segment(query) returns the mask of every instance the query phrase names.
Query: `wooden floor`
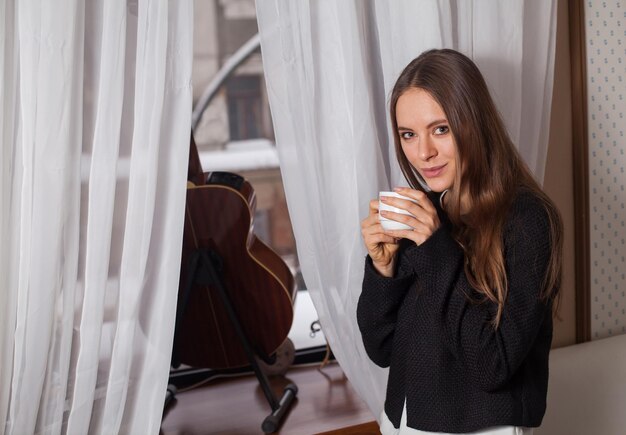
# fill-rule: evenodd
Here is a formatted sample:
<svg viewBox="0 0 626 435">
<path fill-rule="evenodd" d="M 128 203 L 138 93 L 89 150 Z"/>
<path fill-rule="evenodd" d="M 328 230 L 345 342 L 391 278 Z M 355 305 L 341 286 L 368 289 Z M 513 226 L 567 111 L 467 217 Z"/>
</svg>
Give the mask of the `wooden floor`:
<svg viewBox="0 0 626 435">
<path fill-rule="evenodd" d="M 293 381 L 298 387 L 298 396 L 278 433 L 282 435 L 300 434 L 305 435 L 322 433 L 333 434 L 380 434 L 373 416 L 363 401 L 358 397 L 337 363 L 332 363 L 319 371 L 317 366 L 291 368 L 285 377 L 277 377 L 269 379 L 276 395 L 280 395 L 285 385 Z M 161 435 L 206 435 L 210 434 L 235 435 L 262 434 L 261 425 L 265 417 L 271 412 L 256 378 L 252 375 L 243 377 L 213 380 L 209 385 L 177 394 L 175 401 L 171 404 L 166 412 L 161 428 Z"/>
</svg>

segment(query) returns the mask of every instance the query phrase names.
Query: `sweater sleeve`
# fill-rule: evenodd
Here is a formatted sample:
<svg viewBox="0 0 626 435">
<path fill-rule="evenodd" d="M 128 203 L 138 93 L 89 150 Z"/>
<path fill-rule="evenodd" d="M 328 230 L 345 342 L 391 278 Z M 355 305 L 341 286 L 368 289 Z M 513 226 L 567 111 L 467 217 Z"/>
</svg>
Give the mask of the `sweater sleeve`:
<svg viewBox="0 0 626 435">
<path fill-rule="evenodd" d="M 363 284 L 357 307 L 357 320 L 367 354 L 374 363 L 381 367 L 388 367 L 390 363 L 393 338 L 395 331 L 398 310 L 408 290 L 415 279 L 412 271 L 404 260 L 402 252 L 399 252 L 396 272 L 392 278 L 381 276 L 375 269 L 369 256 L 366 257 Z"/>
<path fill-rule="evenodd" d="M 532 347 L 546 315 L 551 315 L 550 305 L 540 300 L 540 296 L 551 252 L 548 215 L 543 206 L 534 201 L 516 201 L 504 232 L 505 265 L 508 283 L 508 294 L 499 326 L 496 330 L 491 324 L 498 306 L 490 301 L 476 303 L 478 292 L 470 286 L 464 270 L 464 254 L 459 245 L 453 240 L 448 229 L 442 226 L 423 245 L 414 247 L 407 252 L 424 295 L 423 302 L 432 306 L 435 311 L 436 321 L 441 322 L 445 344 L 454 356 L 461 361 L 470 376 L 483 391 L 494 391 L 506 384 L 516 372 Z"/>
</svg>

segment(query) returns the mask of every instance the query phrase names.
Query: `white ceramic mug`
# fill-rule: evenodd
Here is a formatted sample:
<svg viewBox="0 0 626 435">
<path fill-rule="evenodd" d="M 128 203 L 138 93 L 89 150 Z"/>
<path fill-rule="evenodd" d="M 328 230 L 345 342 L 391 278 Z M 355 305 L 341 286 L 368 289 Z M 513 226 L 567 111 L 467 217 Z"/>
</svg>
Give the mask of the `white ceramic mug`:
<svg viewBox="0 0 626 435">
<path fill-rule="evenodd" d="M 379 211 L 389 211 L 401 214 L 411 215 L 408 211 L 383 203 L 380 199 L 382 197 L 394 197 L 409 200 L 413 202 L 417 201 L 410 197 L 404 196 L 392 191 L 379 191 Z M 383 228 L 387 230 L 409 230 L 413 229 L 409 225 L 389 219 L 380 215 L 379 212 L 379 220 Z"/>
</svg>

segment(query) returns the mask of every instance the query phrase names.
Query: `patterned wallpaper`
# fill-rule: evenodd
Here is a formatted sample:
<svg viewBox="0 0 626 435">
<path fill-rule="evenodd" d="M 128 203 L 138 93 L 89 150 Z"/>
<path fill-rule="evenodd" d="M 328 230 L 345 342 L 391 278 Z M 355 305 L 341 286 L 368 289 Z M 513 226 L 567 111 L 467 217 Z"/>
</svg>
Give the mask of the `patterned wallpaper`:
<svg viewBox="0 0 626 435">
<path fill-rule="evenodd" d="M 624 187 L 626 177 L 624 170 L 626 164 L 624 131 L 626 127 L 624 116 L 626 110 L 626 1 L 606 1 L 588 0 L 585 4 L 589 141 L 591 272 L 591 333 L 593 339 L 626 333 L 626 259 L 626 226 L 626 195 Z"/>
</svg>

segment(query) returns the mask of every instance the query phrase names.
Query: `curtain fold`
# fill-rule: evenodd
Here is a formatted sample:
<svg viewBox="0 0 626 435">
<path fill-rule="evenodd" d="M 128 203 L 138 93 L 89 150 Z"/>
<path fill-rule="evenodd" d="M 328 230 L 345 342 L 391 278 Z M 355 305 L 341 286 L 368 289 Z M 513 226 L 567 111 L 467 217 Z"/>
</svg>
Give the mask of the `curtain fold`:
<svg viewBox="0 0 626 435">
<path fill-rule="evenodd" d="M 117 0 L 39 2 L 35 0 L 9 0 L 0 4 L 0 73 L 2 77 L 0 131 L 2 141 L 0 169 L 0 232 L 3 242 L 0 248 L 0 434 L 43 433 L 158 433 L 167 383 L 174 324 L 183 226 L 188 147 L 191 116 L 192 0 L 159 0 L 148 2 Z"/>
<path fill-rule="evenodd" d="M 18 257 L 12 254 L 18 251 L 19 239 L 13 230 L 18 220 L 20 205 L 20 192 L 22 173 L 21 153 L 13 147 L 4 145 L 20 141 L 17 112 L 19 111 L 18 86 L 6 86 L 5 84 L 18 83 L 18 41 L 15 34 L 16 10 L 14 2 L 0 2 L 0 140 L 2 145 L 0 149 L 0 203 L 2 207 L 0 215 L 0 239 L 2 243 L 0 250 L 0 320 L 0 382 L 0 433 L 4 433 L 4 422 L 6 422 L 11 389 L 5 387 L 11 384 L 13 361 L 14 334 L 17 312 L 16 308 L 17 300 L 17 277 Z"/>
<path fill-rule="evenodd" d="M 556 17 L 556 1 L 518 3 L 503 5 L 497 2 L 469 1 L 334 1 L 293 2 L 286 0 L 257 0 L 257 13 L 266 83 L 287 199 L 303 274 L 326 336 L 348 378 L 377 417 L 382 409 L 387 371 L 373 365 L 365 354 L 356 322 L 356 305 L 361 287 L 365 251 L 360 234 L 360 221 L 367 215 L 369 200 L 377 197 L 377 191 L 405 183 L 395 159 L 389 126 L 387 102 L 396 79 L 406 64 L 426 49 L 448 47 L 464 52 L 479 65 L 514 141 L 536 177 L 542 181 L 546 157 L 553 70 Z"/>
<path fill-rule="evenodd" d="M 104 3 L 101 13 L 101 23 L 100 58 L 94 66 L 97 73 L 93 83 L 94 95 L 98 102 L 94 120 L 89 167 L 90 179 L 86 197 L 99 198 L 98 202 L 88 202 L 87 211 L 88 220 L 85 231 L 85 264 L 82 306 L 80 310 L 80 325 L 75 336 L 82 342 L 95 343 L 93 346 L 79 348 L 76 356 L 74 381 L 71 397 L 73 412 L 68 416 L 67 433 L 87 433 L 93 406 L 97 376 L 100 341 L 103 320 L 102 316 L 90 317 L 90 313 L 103 311 L 110 257 L 117 160 L 119 153 L 119 142 L 109 143 L 109 137 L 119 137 L 122 121 L 122 110 L 124 91 L 125 45 L 126 35 L 126 1 L 117 0 Z M 99 207 L 107 212 L 100 212 Z"/>
</svg>

